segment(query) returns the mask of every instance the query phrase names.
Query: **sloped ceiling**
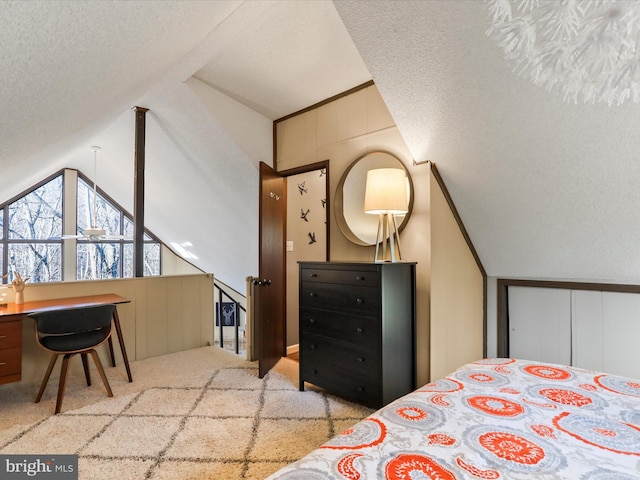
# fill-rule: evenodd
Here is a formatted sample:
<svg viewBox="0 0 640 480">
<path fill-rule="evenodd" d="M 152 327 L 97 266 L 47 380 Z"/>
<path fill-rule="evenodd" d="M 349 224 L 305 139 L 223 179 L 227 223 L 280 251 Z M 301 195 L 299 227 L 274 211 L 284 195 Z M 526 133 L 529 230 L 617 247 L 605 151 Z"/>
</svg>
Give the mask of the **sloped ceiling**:
<svg viewBox="0 0 640 480">
<path fill-rule="evenodd" d="M 640 283 L 640 191 L 635 183 L 640 179 L 640 137 L 636 130 L 640 119 L 640 104 L 630 103 L 617 107 L 570 104 L 512 73 L 495 44 L 484 34 L 489 27 L 485 1 L 436 1 L 366 2 L 337 0 L 336 7 L 416 160 L 436 162 L 488 274 L 498 276 Z"/>
<path fill-rule="evenodd" d="M 132 106 L 147 107 L 145 225 L 167 244 L 189 242 L 194 264 L 243 293 L 245 276 L 258 274 L 258 162 L 272 163 L 272 121 L 371 79 L 331 1 L 133 1 L 121 2 L 0 2 L 0 68 L 4 74 L 0 99 L 0 199 L 7 199 L 63 167 L 76 168 L 93 177 L 92 144 L 103 147 L 98 157 L 98 184 L 123 206 L 131 211 L 133 199 L 134 116 Z"/>
<path fill-rule="evenodd" d="M 416 161 L 431 160 L 438 166 L 489 275 L 640 283 L 639 193 L 634 183 L 640 176 L 640 136 L 634 131 L 640 119 L 640 106 L 632 103 L 620 107 L 571 105 L 510 72 L 497 47 L 485 35 L 488 18 L 484 1 L 413 1 L 391 2 L 361 0 L 259 1 L 216 1 L 38 2 L 0 2 L 0 71 L 0 200 L 9 198 L 62 167 L 77 168 L 91 175 L 91 145 L 101 145 L 98 183 L 126 208 L 131 208 L 133 192 L 133 105 L 148 107 L 146 225 L 165 242 L 191 242 L 196 264 L 242 292 L 246 275 L 257 274 L 257 216 L 258 162 L 272 162 L 272 121 L 374 78 Z"/>
</svg>

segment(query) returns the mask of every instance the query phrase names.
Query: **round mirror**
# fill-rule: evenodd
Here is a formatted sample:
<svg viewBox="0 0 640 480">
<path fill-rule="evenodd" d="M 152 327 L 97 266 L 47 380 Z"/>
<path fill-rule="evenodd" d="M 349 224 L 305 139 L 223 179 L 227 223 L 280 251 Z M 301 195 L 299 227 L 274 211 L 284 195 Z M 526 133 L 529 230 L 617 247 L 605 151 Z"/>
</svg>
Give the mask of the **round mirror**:
<svg viewBox="0 0 640 480">
<path fill-rule="evenodd" d="M 408 213 L 402 216 L 396 215 L 399 223 L 398 231 L 402 231 L 410 216 L 413 204 L 413 186 L 409 173 L 400 159 L 390 153 L 377 151 L 368 153 L 355 160 L 347 169 L 342 176 L 338 184 L 335 197 L 335 213 L 338 226 L 347 239 L 359 245 L 366 246 L 375 245 L 377 236 L 378 220 L 378 215 L 366 214 L 364 210 L 364 203 L 367 172 L 374 169 L 385 168 L 393 168 L 402 169 L 406 172 L 408 203 Z"/>
</svg>

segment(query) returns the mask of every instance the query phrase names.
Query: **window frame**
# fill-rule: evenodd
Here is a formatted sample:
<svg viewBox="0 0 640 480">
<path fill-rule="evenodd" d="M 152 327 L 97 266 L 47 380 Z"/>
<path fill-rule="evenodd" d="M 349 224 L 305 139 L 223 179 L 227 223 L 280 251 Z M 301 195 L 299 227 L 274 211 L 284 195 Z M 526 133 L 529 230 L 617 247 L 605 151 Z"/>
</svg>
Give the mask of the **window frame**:
<svg viewBox="0 0 640 480">
<path fill-rule="evenodd" d="M 1 261 L 2 272 L 0 275 L 5 275 L 8 273 L 9 259 L 9 244 L 60 244 L 61 252 L 61 264 L 60 266 L 61 278 L 64 278 L 64 267 L 65 261 L 64 242 L 63 238 L 57 239 L 9 239 L 9 206 L 13 203 L 30 194 L 58 177 L 61 177 L 62 201 L 61 199 L 62 217 L 63 224 L 64 226 L 65 203 L 64 193 L 66 187 L 65 183 L 64 169 L 47 177 L 25 190 L 10 198 L 6 201 L 0 204 L 0 208 L 2 211 L 2 237 L 0 241 L 2 245 L 2 263 Z M 9 283 L 7 278 L 0 278 L 0 285 Z M 45 282 L 48 283 L 58 283 L 56 282 Z"/>
<path fill-rule="evenodd" d="M 0 204 L 0 209 L 2 217 L 2 224 L 0 241 L 2 260 L 0 264 L 1 270 L 0 275 L 5 275 L 9 270 L 9 244 L 60 244 L 61 248 L 60 268 L 62 281 L 92 281 L 94 280 L 77 280 L 77 245 L 95 243 L 116 244 L 120 250 L 120 259 L 118 267 L 118 278 L 131 278 L 123 277 L 124 267 L 124 245 L 133 244 L 133 240 L 119 239 L 115 240 L 95 241 L 79 239 L 9 239 L 9 206 L 13 203 L 26 196 L 58 177 L 61 177 L 61 193 L 62 223 L 64 236 L 65 217 L 70 213 L 75 220 L 74 233 L 78 231 L 77 220 L 77 211 L 69 213 L 69 209 L 73 208 L 77 210 L 78 196 L 78 182 L 81 178 L 89 187 L 93 189 L 93 180 L 77 169 L 65 168 L 52 174 Z M 118 211 L 120 216 L 120 232 L 116 235 L 124 235 L 125 220 L 134 221 L 133 216 L 101 188 L 96 185 L 96 192 Z M 159 275 L 162 276 L 163 262 L 163 243 L 158 237 L 145 227 L 144 231 L 145 235 L 144 244 L 158 244 L 159 250 Z M 66 171 L 76 172 L 76 181 L 73 187 L 75 200 L 74 205 L 68 205 L 66 201 L 69 186 L 67 180 Z M 69 267 L 64 256 L 72 252 L 75 259 L 74 266 L 73 279 L 66 279 L 65 266 Z M 64 247 L 69 240 L 76 242 L 75 248 L 70 250 Z M 9 283 L 7 278 L 0 278 L 0 285 Z M 57 282 L 43 282 L 44 283 L 59 283 Z"/>
</svg>

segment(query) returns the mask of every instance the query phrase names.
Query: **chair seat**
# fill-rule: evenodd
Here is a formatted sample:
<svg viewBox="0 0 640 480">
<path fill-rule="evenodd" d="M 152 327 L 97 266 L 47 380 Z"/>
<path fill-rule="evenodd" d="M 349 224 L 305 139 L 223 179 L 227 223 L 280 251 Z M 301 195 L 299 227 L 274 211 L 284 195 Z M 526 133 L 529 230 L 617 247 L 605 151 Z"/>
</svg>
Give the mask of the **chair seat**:
<svg viewBox="0 0 640 480">
<path fill-rule="evenodd" d="M 91 306 L 39 312 L 28 315 L 34 320 L 37 340 L 42 347 L 52 352 L 51 359 L 35 401 L 37 404 L 41 399 L 58 356 L 63 356 L 55 412 L 56 414 L 60 412 L 66 384 L 66 380 L 70 357 L 81 354 L 87 385 L 91 385 L 90 373 L 87 358 L 89 354 L 93 359 L 109 397 L 114 396 L 98 355 L 95 348 L 110 338 L 115 305 L 111 304 L 105 305 Z"/>
<path fill-rule="evenodd" d="M 104 341 L 110 334 L 110 329 L 100 329 L 88 332 L 76 333 L 66 335 L 51 335 L 40 338 L 41 344 L 47 349 L 58 352 L 65 352 L 83 350 L 94 346 Z"/>
</svg>

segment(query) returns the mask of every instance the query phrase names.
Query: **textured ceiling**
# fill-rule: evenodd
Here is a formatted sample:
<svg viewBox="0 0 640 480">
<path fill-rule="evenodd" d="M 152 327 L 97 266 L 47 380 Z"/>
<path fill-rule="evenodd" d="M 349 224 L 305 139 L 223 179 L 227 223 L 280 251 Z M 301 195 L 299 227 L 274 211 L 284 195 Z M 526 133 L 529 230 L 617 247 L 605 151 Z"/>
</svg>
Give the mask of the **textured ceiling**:
<svg viewBox="0 0 640 480">
<path fill-rule="evenodd" d="M 91 144 L 103 147 L 98 159 L 98 184 L 125 208 L 132 209 L 134 105 L 147 107 L 146 225 L 167 244 L 189 242 L 194 264 L 242 292 L 246 275 L 258 275 L 258 162 L 272 163 L 272 121 L 371 79 L 331 1 L 322 0 L 296 2 L 259 0 L 82 2 L 70 1 L 10 2 L 0 0 L 0 70 L 4 73 L 0 89 L 0 199 L 8 199 L 63 167 L 77 168 L 93 176 Z"/>
<path fill-rule="evenodd" d="M 362 0 L 260 1 L 218 1 L 36 2 L 0 2 L 0 70 L 0 191 L 5 199 L 67 165 L 91 173 L 89 145 L 103 146 L 98 182 L 127 209 L 132 204 L 133 122 L 132 105 L 148 107 L 147 225 L 166 242 L 192 242 L 197 265 L 242 291 L 246 275 L 257 274 L 257 164 L 271 161 L 272 121 L 374 78 L 416 161 L 431 160 L 437 164 L 489 275 L 640 283 L 640 194 L 634 183 L 640 176 L 640 137 L 635 131 L 640 120 L 640 106 L 632 103 L 618 107 L 571 105 L 512 73 L 485 31 L 488 27 L 485 2 L 460 0 L 387 2 Z"/>
<path fill-rule="evenodd" d="M 635 183 L 640 179 L 640 137 L 636 131 L 640 120 L 640 105 L 632 103 L 619 107 L 572 105 L 512 73 L 494 42 L 484 35 L 489 25 L 485 1 L 437 1 L 369 2 L 335 1 L 336 7 L 416 160 L 436 162 L 489 276 L 501 276 L 574 279 L 640 283 L 640 191 Z"/>
<path fill-rule="evenodd" d="M 367 81 L 371 78 L 348 34 L 330 2 L 316 1 L 286 1 L 282 2 L 256 1 L 243 5 L 216 31 L 215 40 L 210 51 L 212 58 L 202 69 L 195 73 L 195 77 L 273 120 L 277 119 L 343 92 Z"/>
</svg>

